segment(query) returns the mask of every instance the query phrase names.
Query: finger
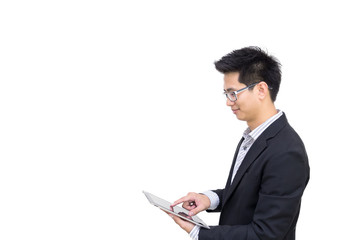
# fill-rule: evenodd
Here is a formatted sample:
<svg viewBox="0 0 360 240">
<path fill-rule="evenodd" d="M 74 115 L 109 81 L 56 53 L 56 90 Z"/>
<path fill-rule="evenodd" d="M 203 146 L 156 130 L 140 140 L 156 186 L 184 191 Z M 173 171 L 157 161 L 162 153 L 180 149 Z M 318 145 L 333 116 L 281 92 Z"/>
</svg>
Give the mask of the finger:
<svg viewBox="0 0 360 240">
<path fill-rule="evenodd" d="M 177 216 L 173 215 L 172 217 L 175 222 L 176 223 L 183 229 L 188 233 L 190 233 L 192 229 L 193 229 L 195 225 L 194 224 L 184 220 L 181 218 Z"/>
<path fill-rule="evenodd" d="M 189 211 L 190 211 L 196 208 L 196 206 L 192 205 L 194 206 L 183 206 L 183 208 Z"/>
<path fill-rule="evenodd" d="M 183 223 L 185 221 L 179 217 L 175 215 L 170 216 L 172 217 L 175 222 L 179 225 Z"/>
<path fill-rule="evenodd" d="M 184 208 L 187 210 L 191 210 L 197 207 L 196 206 L 196 205 L 194 201 L 185 201 L 182 206 Z"/>
<path fill-rule="evenodd" d="M 171 217 L 175 222 L 179 224 L 181 222 L 185 220 L 183 220 L 179 217 L 168 212 L 163 211 L 166 213 L 167 213 L 167 215 Z"/>
<path fill-rule="evenodd" d="M 201 206 L 198 206 L 196 207 L 189 212 L 189 216 L 193 216 L 204 210 L 205 209 Z"/>
<path fill-rule="evenodd" d="M 172 218 L 174 218 L 172 217 L 175 216 L 170 213 L 161 209 L 162 211 Z"/>
<path fill-rule="evenodd" d="M 159 209 L 168 215 L 170 215 L 172 214 L 162 209 Z"/>
<path fill-rule="evenodd" d="M 185 196 L 175 201 L 171 206 L 175 206 L 179 204 L 190 200 L 191 198 L 189 196 Z"/>
</svg>

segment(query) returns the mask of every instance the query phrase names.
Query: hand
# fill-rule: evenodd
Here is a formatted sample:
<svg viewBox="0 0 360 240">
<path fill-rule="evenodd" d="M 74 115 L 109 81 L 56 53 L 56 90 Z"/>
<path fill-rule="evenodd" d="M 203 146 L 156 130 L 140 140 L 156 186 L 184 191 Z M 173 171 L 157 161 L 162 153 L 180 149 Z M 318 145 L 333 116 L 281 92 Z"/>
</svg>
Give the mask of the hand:
<svg viewBox="0 0 360 240">
<path fill-rule="evenodd" d="M 192 223 L 184 220 L 177 216 L 170 213 L 163 211 L 166 213 L 172 218 L 175 222 L 176 223 L 184 230 L 189 234 L 194 227 L 196 225 Z"/>
<path fill-rule="evenodd" d="M 181 203 L 183 203 L 182 207 L 190 211 L 188 216 L 193 216 L 199 213 L 200 212 L 205 210 L 209 208 L 211 203 L 209 198 L 205 195 L 196 193 L 188 193 L 187 195 L 174 202 L 171 206 L 172 207 L 173 207 Z"/>
</svg>

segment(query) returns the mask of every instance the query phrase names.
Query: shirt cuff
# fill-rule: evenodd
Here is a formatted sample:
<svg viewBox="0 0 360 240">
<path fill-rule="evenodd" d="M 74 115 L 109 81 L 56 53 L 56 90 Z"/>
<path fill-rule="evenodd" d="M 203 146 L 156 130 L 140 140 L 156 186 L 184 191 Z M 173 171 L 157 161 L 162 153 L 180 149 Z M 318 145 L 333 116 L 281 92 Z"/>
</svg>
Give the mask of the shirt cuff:
<svg viewBox="0 0 360 240">
<path fill-rule="evenodd" d="M 220 200 L 218 196 L 215 192 L 211 191 L 206 191 L 202 193 L 207 196 L 210 200 L 210 207 L 207 209 L 212 210 L 213 210 L 217 208 L 220 202 Z"/>
<path fill-rule="evenodd" d="M 200 227 L 197 225 L 195 225 L 191 232 L 190 231 L 189 235 L 192 240 L 198 240 L 199 230 L 200 232 Z"/>
</svg>

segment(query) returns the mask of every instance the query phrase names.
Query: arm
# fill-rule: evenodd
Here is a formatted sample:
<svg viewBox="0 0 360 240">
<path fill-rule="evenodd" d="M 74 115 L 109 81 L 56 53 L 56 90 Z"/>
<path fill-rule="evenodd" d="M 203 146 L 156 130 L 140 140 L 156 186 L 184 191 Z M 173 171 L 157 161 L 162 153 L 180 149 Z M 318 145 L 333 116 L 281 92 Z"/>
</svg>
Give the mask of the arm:
<svg viewBox="0 0 360 240">
<path fill-rule="evenodd" d="M 301 197 L 307 183 L 309 176 L 309 172 L 306 155 L 304 156 L 301 151 L 290 151 L 272 158 L 264 167 L 259 194 L 259 198 L 255 210 L 252 222 L 246 225 L 228 226 L 217 226 L 213 227 L 209 230 L 205 229 L 200 229 L 199 236 L 199 240 L 218 239 L 226 239 L 230 240 L 235 239 L 251 240 L 270 239 L 283 239 L 295 225 L 299 213 Z M 242 214 L 240 211 L 238 214 Z"/>
</svg>

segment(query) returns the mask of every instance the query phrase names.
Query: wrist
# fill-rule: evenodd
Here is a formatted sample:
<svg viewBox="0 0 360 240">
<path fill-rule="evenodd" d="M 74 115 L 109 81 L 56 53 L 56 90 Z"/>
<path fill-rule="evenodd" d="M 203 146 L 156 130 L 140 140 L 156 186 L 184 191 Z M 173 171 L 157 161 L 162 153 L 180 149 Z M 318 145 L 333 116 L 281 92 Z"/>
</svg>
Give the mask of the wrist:
<svg viewBox="0 0 360 240">
<path fill-rule="evenodd" d="M 218 196 L 215 192 L 211 191 L 206 191 L 202 193 L 204 195 L 208 198 L 210 203 L 208 208 L 209 210 L 213 210 L 217 208 L 220 202 L 220 200 Z"/>
</svg>

